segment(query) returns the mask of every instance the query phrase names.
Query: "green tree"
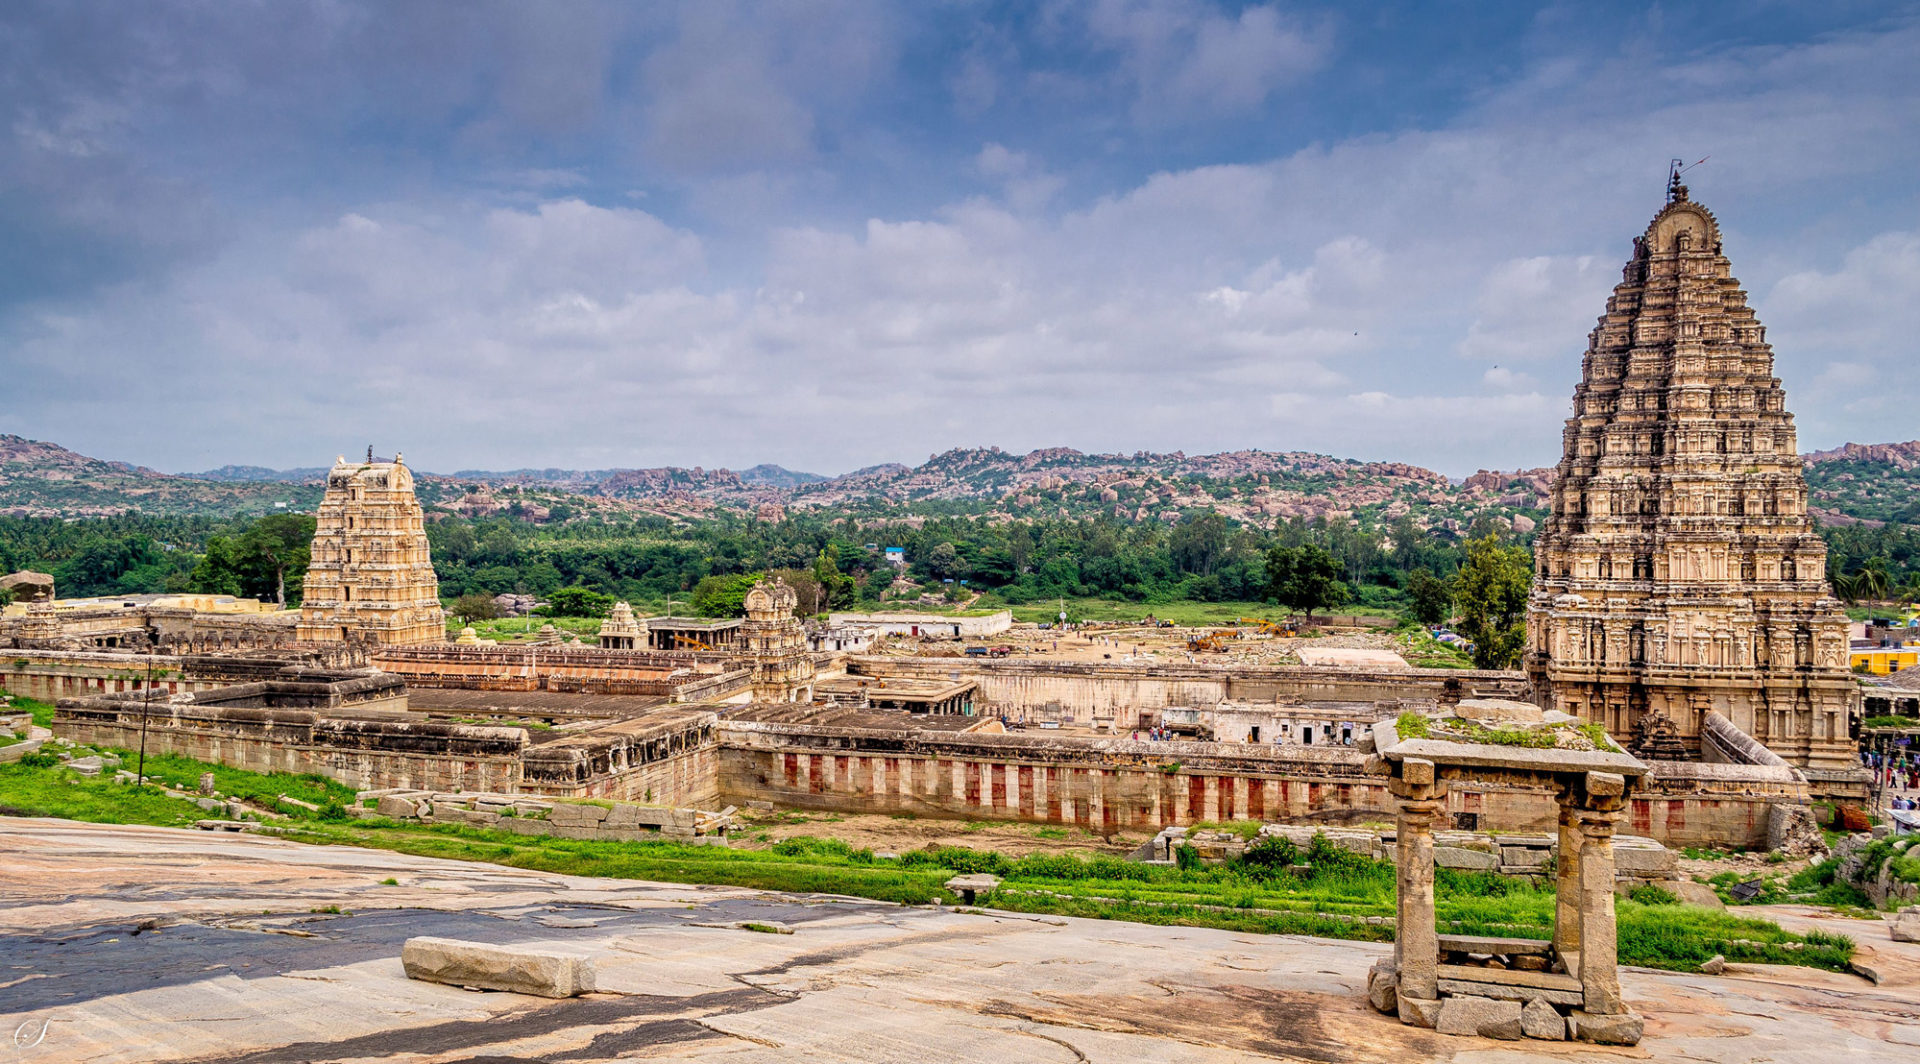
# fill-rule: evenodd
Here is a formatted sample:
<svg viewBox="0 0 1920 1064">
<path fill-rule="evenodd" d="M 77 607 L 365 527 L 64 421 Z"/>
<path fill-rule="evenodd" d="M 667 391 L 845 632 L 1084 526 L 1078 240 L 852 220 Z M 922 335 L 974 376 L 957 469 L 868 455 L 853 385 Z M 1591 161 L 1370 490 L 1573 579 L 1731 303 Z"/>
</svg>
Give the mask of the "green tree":
<svg viewBox="0 0 1920 1064">
<path fill-rule="evenodd" d="M 575 586 L 557 589 L 548 596 L 547 614 L 551 616 L 593 618 L 605 618 L 615 602 L 611 596 L 583 587 Z"/>
<path fill-rule="evenodd" d="M 1210 511 L 1198 517 L 1183 521 L 1173 529 L 1170 539 L 1169 549 L 1173 563 L 1179 572 L 1204 576 L 1213 574 L 1226 553 L 1229 540 L 1228 530 L 1225 518 L 1217 512 Z"/>
<path fill-rule="evenodd" d="M 1467 558 L 1454 580 L 1454 599 L 1460 615 L 1459 631 L 1473 642 L 1472 656 L 1477 667 L 1490 669 L 1517 668 L 1525 645 L 1525 612 L 1531 580 L 1531 554 L 1523 547 L 1504 547 L 1495 535 L 1486 535 L 1468 543 Z"/>
<path fill-rule="evenodd" d="M 840 567 L 840 554 L 838 545 L 830 543 L 817 554 L 811 572 L 812 577 L 822 588 L 822 598 L 818 608 L 828 608 L 845 605 L 851 601 L 855 590 L 855 580 L 842 573 Z"/>
<path fill-rule="evenodd" d="M 710 617 L 736 617 L 744 614 L 744 597 L 760 577 L 756 572 L 708 576 L 700 580 L 692 592 L 691 605 L 697 615 Z"/>
<path fill-rule="evenodd" d="M 495 619 L 502 615 L 500 609 L 491 596 L 477 592 L 462 595 L 455 599 L 448 610 L 464 624 L 470 624 L 475 621 Z"/>
<path fill-rule="evenodd" d="M 1406 590 L 1411 602 L 1411 614 L 1416 621 L 1429 627 L 1442 623 L 1447 617 L 1451 607 L 1451 592 L 1446 582 L 1436 577 L 1425 566 L 1413 569 L 1407 579 Z"/>
<path fill-rule="evenodd" d="M 1348 601 L 1349 588 L 1339 580 L 1341 566 L 1327 550 L 1315 544 L 1306 544 L 1298 547 L 1276 546 L 1268 551 L 1266 595 L 1288 608 L 1302 611 L 1310 624 L 1314 610 L 1331 608 Z"/>
<path fill-rule="evenodd" d="M 253 575 L 253 585 L 247 589 L 251 595 L 258 589 L 262 598 L 270 585 L 274 601 L 284 606 L 291 600 L 297 605 L 303 595 L 304 577 L 310 565 L 312 540 L 316 531 L 316 518 L 295 514 L 276 514 L 261 518 L 241 536 L 238 547 Z"/>
<path fill-rule="evenodd" d="M 943 542 L 934 546 L 928 553 L 925 560 L 925 568 L 929 575 L 936 579 L 956 578 L 964 573 L 963 565 L 956 547 L 950 542 Z"/>
</svg>

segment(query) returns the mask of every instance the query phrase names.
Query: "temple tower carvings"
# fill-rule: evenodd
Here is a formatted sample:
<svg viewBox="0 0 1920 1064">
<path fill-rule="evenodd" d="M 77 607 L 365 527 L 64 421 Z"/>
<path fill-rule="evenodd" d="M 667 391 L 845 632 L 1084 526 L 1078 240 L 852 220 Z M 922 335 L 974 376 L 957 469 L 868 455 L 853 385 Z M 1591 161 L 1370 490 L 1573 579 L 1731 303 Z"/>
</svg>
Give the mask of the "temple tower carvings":
<svg viewBox="0 0 1920 1064">
<path fill-rule="evenodd" d="M 1859 697 L 1847 668 L 1847 618 L 1827 588 L 1825 545 L 1809 524 L 1805 483 L 1794 426 L 1763 330 L 1730 269 L 1715 218 L 1675 179 L 1667 203 L 1648 226 L 1589 340 L 1546 521 L 1535 545 L 1536 574 L 1528 614 L 1527 669 L 1542 705 L 1601 722 L 1617 738 L 1629 738 L 1644 715 L 1658 712 L 1672 719 L 1683 742 L 1697 753 L 1703 717 L 1714 709 L 1792 763 L 1821 770 L 1850 768 L 1849 715 Z"/>
<path fill-rule="evenodd" d="M 812 702 L 815 673 L 814 663 L 807 650 L 804 628 L 794 616 L 797 593 L 782 580 L 776 578 L 770 583 L 763 579 L 751 587 L 744 600 L 746 618 L 742 625 L 742 640 L 751 661 L 753 697 L 755 701 L 778 702 Z"/>
<path fill-rule="evenodd" d="M 320 505 L 297 637 L 302 642 L 362 641 L 383 644 L 444 643 L 447 634 L 421 511 L 410 472 L 397 455 L 392 462 L 349 463 L 342 457 L 329 472 L 325 494 Z"/>
</svg>

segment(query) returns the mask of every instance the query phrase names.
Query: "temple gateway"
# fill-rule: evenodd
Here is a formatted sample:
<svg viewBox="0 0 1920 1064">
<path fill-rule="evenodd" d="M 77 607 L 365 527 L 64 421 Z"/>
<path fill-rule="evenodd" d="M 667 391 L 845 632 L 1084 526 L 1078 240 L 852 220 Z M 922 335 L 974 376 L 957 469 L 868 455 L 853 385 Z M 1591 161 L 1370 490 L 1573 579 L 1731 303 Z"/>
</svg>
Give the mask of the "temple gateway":
<svg viewBox="0 0 1920 1064">
<path fill-rule="evenodd" d="M 1588 342 L 1547 519 L 1537 539 L 1525 666 L 1540 706 L 1600 722 L 1617 738 L 1670 726 L 1688 750 L 1699 756 L 1706 717 L 1715 711 L 1789 762 L 1817 773 L 1851 770 L 1857 763 L 1848 720 L 1859 694 L 1847 667 L 1847 617 L 1828 591 L 1825 544 L 1811 527 L 1794 426 L 1762 327 L 1730 269 L 1715 218 L 1674 178 L 1667 203 L 1648 226 Z"/>
</svg>

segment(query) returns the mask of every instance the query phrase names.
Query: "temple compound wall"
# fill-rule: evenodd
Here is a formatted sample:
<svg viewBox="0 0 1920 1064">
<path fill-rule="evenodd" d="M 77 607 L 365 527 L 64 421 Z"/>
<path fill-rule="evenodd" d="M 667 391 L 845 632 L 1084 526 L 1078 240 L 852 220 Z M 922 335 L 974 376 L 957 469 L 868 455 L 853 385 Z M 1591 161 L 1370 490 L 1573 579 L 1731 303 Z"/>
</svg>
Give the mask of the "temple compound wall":
<svg viewBox="0 0 1920 1064">
<path fill-rule="evenodd" d="M 849 675 L 947 682 L 953 674 L 978 683 L 982 712 L 1003 714 L 1016 721 L 1057 719 L 1127 731 L 1159 723 L 1160 712 L 1172 707 L 1189 708 L 1223 703 L 1396 702 L 1432 707 L 1453 705 L 1465 697 L 1524 698 L 1528 681 L 1518 672 L 1431 669 L 1375 670 L 1305 666 L 1120 665 L 950 658 L 907 658 L 856 656 L 847 659 Z"/>
<path fill-rule="evenodd" d="M 1825 544 L 1812 527 L 1794 426 L 1762 327 L 1731 272 L 1715 218 L 1675 181 L 1669 201 L 1648 226 L 1589 340 L 1547 517 L 1535 545 L 1536 574 L 1529 607 L 1527 667 L 1541 705 L 1602 723 L 1617 740 L 1631 736 L 1651 713 L 1670 718 L 1688 749 L 1698 753 L 1706 715 L 1716 712 L 1793 764 L 1830 774 L 1857 768 L 1849 724 L 1860 708 L 1858 689 L 1848 671 L 1847 617 L 1828 589 Z"/>
<path fill-rule="evenodd" d="M 363 667 L 367 662 L 364 651 L 338 646 L 280 647 L 251 654 L 125 653 L 121 652 L 18 649 L 0 651 L 0 689 L 24 697 L 51 702 L 59 699 L 130 692 L 147 685 L 150 666 L 153 686 L 168 694 L 210 691 L 234 684 L 266 679 L 287 668 L 336 669 Z"/>
<path fill-rule="evenodd" d="M 1363 754 L 1343 747 L 1296 747 L 1279 750 L 1244 744 L 1163 742 L 1000 735 L 861 731 L 759 722 L 723 721 L 719 729 L 719 792 L 726 801 L 762 800 L 789 807 L 848 813 L 892 813 L 971 820 L 1004 820 L 1073 825 L 1097 832 L 1148 831 L 1198 821 L 1243 819 L 1341 825 L 1390 820 L 1396 807 L 1384 781 L 1365 772 Z M 1806 804 L 1807 784 L 1790 770 L 1750 771 L 1734 766 L 1663 763 L 1655 765 L 1626 808 L 1633 831 L 1671 846 L 1766 847 L 1771 806 Z M 1550 832 L 1557 826 L 1557 797 L 1548 790 L 1494 783 L 1458 786 L 1445 798 L 1449 823 L 1462 829 Z"/>
<path fill-rule="evenodd" d="M 350 464 L 340 457 L 328 475 L 326 490 L 319 508 L 298 629 L 299 641 L 324 642 L 363 641 L 390 646 L 445 642 L 445 621 L 413 477 L 398 455 L 390 462 L 371 460 Z"/>
</svg>

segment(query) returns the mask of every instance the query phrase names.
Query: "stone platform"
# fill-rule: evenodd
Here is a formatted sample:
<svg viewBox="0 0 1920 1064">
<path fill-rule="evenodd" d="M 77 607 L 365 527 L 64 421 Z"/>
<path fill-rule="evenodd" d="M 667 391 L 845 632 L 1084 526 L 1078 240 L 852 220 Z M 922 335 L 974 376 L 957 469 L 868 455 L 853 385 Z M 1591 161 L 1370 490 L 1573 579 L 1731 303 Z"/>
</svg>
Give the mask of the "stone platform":
<svg viewBox="0 0 1920 1064">
<path fill-rule="evenodd" d="M 415 1062 L 664 1059 L 759 1061 L 1156 1061 L 1287 1060 L 1501 1064 L 1540 1060 L 1682 1059 L 1707 1062 L 1889 1060 L 1920 1052 L 1920 945 L 1889 942 L 1878 924 L 1795 913 L 1795 930 L 1818 926 L 1855 935 L 1883 984 L 1807 969 L 1733 966 L 1720 978 L 1625 970 L 1625 999 L 1646 1021 L 1646 1038 L 1636 1050 L 1442 1036 L 1372 1013 L 1363 996 L 1367 969 L 1391 947 L 1209 930 L 903 907 L 844 898 L 590 879 L 241 835 L 0 818 L 1 1027 L 47 1033 L 20 1061 L 174 1061 L 270 1064 L 357 1058 Z M 424 935 L 595 955 L 598 992 L 567 1000 L 475 992 L 405 978 L 400 944 Z M 783 924 L 792 934 L 753 933 L 742 923 Z"/>
</svg>

